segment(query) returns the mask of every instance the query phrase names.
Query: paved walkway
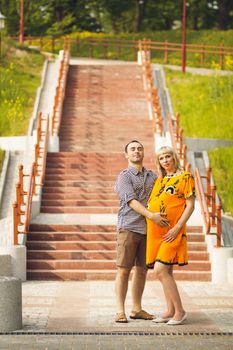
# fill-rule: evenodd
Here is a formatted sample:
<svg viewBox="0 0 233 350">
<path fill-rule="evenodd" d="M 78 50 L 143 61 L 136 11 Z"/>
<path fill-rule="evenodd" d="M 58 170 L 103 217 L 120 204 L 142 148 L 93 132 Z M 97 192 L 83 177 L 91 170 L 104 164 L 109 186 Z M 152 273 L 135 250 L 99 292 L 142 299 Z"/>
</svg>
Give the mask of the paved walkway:
<svg viewBox="0 0 233 350">
<path fill-rule="evenodd" d="M 186 67 L 186 72 L 189 73 L 200 75 L 216 75 L 225 76 L 231 74 L 232 76 L 233 72 L 232 71 L 226 70 L 221 70 L 204 68 L 188 67 Z M 180 66 L 172 65 L 163 65 L 161 66 L 166 67 L 172 70 L 181 71 L 181 67 Z"/>
<path fill-rule="evenodd" d="M 11 335 L 0 335 L 0 349 L 119 349 L 166 349 L 170 348 L 177 349 L 196 349 L 198 345 L 203 349 L 233 349 L 233 285 L 215 285 L 209 282 L 182 282 L 178 283 L 184 305 L 188 313 L 188 321 L 183 325 L 174 327 L 163 324 L 154 324 L 150 321 L 130 320 L 128 324 L 122 325 L 114 323 L 115 303 L 114 282 L 105 281 L 65 282 L 28 281 L 23 284 L 23 329 L 18 331 Z M 164 310 L 164 296 L 159 282 L 148 281 L 144 293 L 144 308 L 156 315 Z M 126 306 L 128 316 L 131 309 L 131 299 L 129 290 Z"/>
<path fill-rule="evenodd" d="M 7 336 L 1 336 L 0 341 L 0 349 L 23 350 L 30 350 L 34 349 L 43 350 L 116 350 L 122 349 L 133 350 L 192 350 L 196 349 L 207 350 L 232 350 L 232 336 L 226 335 L 222 336 L 216 335 L 204 335 L 200 336 L 194 335 L 185 336 L 181 335 L 138 335 L 72 335 L 29 335 Z"/>
</svg>

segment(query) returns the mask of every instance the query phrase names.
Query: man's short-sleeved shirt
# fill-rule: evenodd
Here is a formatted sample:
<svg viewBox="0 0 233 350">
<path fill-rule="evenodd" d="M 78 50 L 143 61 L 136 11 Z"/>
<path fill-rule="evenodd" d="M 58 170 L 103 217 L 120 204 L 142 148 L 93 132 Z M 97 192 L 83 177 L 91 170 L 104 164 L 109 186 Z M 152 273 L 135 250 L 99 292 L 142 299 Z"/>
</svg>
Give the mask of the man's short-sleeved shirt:
<svg viewBox="0 0 233 350">
<path fill-rule="evenodd" d="M 142 205 L 146 206 L 152 189 L 155 181 L 157 177 L 152 171 L 148 170 L 143 167 L 142 171 L 140 172 L 130 165 L 128 168 L 124 170 L 119 174 L 117 179 L 115 188 L 120 200 L 120 206 L 118 214 L 117 230 L 123 229 L 127 229 L 133 232 L 142 234 L 146 234 L 146 222 L 145 217 L 130 208 L 128 204 L 131 200 L 135 199 L 141 203 Z"/>
</svg>

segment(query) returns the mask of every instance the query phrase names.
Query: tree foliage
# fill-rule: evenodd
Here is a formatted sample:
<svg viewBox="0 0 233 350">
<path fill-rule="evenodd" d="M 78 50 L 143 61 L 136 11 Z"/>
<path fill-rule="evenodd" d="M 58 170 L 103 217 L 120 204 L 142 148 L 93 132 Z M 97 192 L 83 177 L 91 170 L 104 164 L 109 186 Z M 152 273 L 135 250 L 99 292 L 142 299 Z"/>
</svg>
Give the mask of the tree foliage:
<svg viewBox="0 0 233 350">
<path fill-rule="evenodd" d="M 151 31 L 152 30 L 168 30 L 181 25 L 183 0 L 97 0 L 24 0 L 25 13 L 25 35 L 59 35 L 77 31 L 100 31 L 110 33 Z M 201 29 L 209 29 L 216 28 L 224 30 L 233 28 L 233 0 L 187 0 L 187 24 L 188 28 L 196 30 Z M 0 10 L 7 18 L 6 24 L 7 30 L 10 35 L 17 35 L 19 31 L 20 3 L 23 0 L 0 0 Z"/>
</svg>

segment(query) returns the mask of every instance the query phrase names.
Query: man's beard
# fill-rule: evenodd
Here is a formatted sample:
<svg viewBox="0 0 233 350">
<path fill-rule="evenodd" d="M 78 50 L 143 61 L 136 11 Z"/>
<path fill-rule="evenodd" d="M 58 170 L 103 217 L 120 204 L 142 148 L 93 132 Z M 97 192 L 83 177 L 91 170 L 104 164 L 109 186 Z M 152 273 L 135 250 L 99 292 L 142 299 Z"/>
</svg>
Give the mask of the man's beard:
<svg viewBox="0 0 233 350">
<path fill-rule="evenodd" d="M 141 158 L 137 160 L 131 160 L 131 163 L 136 164 L 142 164 L 143 158 Z"/>
</svg>

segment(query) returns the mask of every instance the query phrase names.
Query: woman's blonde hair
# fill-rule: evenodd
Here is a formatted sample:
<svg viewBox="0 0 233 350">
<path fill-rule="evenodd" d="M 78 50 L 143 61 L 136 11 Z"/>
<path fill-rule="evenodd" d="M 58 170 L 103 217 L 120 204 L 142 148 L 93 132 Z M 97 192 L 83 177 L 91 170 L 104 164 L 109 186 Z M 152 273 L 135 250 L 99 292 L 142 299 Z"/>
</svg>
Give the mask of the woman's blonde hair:
<svg viewBox="0 0 233 350">
<path fill-rule="evenodd" d="M 172 148 L 168 146 L 164 146 L 159 149 L 158 149 L 156 153 L 156 157 L 155 159 L 157 168 L 161 176 L 164 177 L 166 174 L 166 172 L 162 166 L 160 165 L 159 158 L 162 154 L 168 154 L 172 155 L 174 161 L 175 171 L 180 170 L 182 169 L 180 164 L 180 160 L 179 159 L 176 151 Z"/>
</svg>

